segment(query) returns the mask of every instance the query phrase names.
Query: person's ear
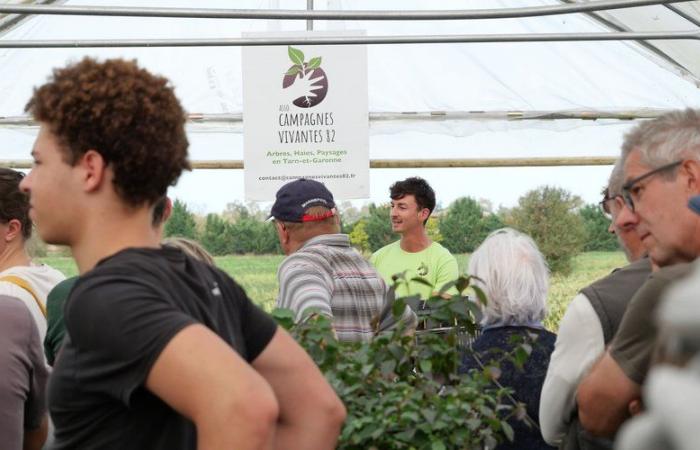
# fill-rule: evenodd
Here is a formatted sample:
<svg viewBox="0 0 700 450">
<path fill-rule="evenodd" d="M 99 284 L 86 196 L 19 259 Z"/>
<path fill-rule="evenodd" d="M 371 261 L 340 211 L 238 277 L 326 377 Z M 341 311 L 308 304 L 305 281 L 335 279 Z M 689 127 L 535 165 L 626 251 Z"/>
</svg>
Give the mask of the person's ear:
<svg viewBox="0 0 700 450">
<path fill-rule="evenodd" d="M 700 161 L 694 160 L 684 160 L 679 170 L 686 176 L 686 187 L 691 194 L 691 195 L 695 195 L 700 194 Z"/>
<path fill-rule="evenodd" d="M 166 196 L 164 209 L 163 214 L 163 223 L 164 223 L 169 219 L 172 214 L 173 204 L 172 205 L 172 200 L 168 197 Z"/>
<path fill-rule="evenodd" d="M 10 242 L 14 240 L 18 237 L 22 235 L 22 225 L 20 221 L 16 219 L 11 219 L 7 225 L 7 231 L 4 236 L 4 240 L 7 242 Z"/>
<path fill-rule="evenodd" d="M 282 222 L 276 221 L 275 220 L 275 225 L 277 230 L 279 239 L 281 244 L 285 244 L 290 241 L 289 240 L 289 232 Z"/>
<path fill-rule="evenodd" d="M 423 222 L 425 222 L 428 218 L 430 215 L 430 210 L 427 208 L 422 208 L 420 212 L 420 217 Z"/>
<path fill-rule="evenodd" d="M 91 192 L 97 190 L 101 187 L 104 181 L 107 167 L 107 163 L 101 154 L 94 150 L 88 150 L 79 160 L 76 165 L 81 169 L 81 175 L 85 192 Z"/>
</svg>

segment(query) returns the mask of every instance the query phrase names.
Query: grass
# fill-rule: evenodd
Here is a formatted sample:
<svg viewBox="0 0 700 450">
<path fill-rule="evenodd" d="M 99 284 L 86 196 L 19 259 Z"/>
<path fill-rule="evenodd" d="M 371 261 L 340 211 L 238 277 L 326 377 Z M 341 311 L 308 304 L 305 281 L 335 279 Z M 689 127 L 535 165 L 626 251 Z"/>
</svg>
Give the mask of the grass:
<svg viewBox="0 0 700 450">
<path fill-rule="evenodd" d="M 574 259 L 572 274 L 566 275 L 557 274 L 552 276 L 548 301 L 549 313 L 545 321 L 545 326 L 552 331 L 556 331 L 566 308 L 578 291 L 592 282 L 608 274 L 612 269 L 625 265 L 625 258 L 621 252 L 588 252 L 579 255 Z M 281 255 L 235 255 L 215 258 L 217 266 L 232 276 L 246 291 L 249 297 L 269 312 L 274 306 L 277 290 L 276 269 L 285 256 Z M 47 257 L 40 260 L 61 271 L 67 276 L 77 275 L 77 269 L 72 258 L 66 257 Z M 468 263 L 469 254 L 456 255 L 461 273 Z"/>
<path fill-rule="evenodd" d="M 274 307 L 278 289 L 277 276 L 277 268 L 284 258 L 284 255 L 239 255 L 237 256 L 227 256 L 215 258 L 217 266 L 233 277 L 245 290 L 248 296 L 267 311 L 271 311 Z"/>
<path fill-rule="evenodd" d="M 548 299 L 549 313 L 545 320 L 546 329 L 556 332 L 562 317 L 569 303 L 580 290 L 592 282 L 609 274 L 614 268 L 621 267 L 627 264 L 625 256 L 622 252 L 586 252 L 575 257 L 572 272 L 568 275 L 554 274 L 550 281 L 550 289 Z"/>
</svg>

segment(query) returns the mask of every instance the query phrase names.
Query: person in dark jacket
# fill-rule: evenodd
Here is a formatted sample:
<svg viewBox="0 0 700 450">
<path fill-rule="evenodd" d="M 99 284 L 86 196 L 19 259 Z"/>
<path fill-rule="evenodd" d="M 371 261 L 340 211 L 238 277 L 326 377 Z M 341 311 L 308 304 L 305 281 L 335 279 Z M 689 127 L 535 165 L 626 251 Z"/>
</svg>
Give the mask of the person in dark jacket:
<svg viewBox="0 0 700 450">
<path fill-rule="evenodd" d="M 542 322 L 546 313 L 546 301 L 549 282 L 549 272 L 545 259 L 531 238 L 513 229 L 505 228 L 492 232 L 470 257 L 468 273 L 477 277 L 476 283 L 483 289 L 488 300 L 483 310 L 482 333 L 472 345 L 471 349 L 465 349 L 460 370 L 463 373 L 473 369 L 481 370 L 493 361 L 497 362 L 501 373 L 495 384 L 513 389 L 512 399 L 525 405 L 526 415 L 523 421 L 512 417 L 509 422 L 514 431 L 514 441 L 501 443 L 497 449 L 553 449 L 542 438 L 539 427 L 539 409 L 540 395 L 556 336 L 543 327 Z M 531 346 L 532 352 L 522 367 L 517 367 L 511 359 L 503 356 L 524 344 Z"/>
</svg>

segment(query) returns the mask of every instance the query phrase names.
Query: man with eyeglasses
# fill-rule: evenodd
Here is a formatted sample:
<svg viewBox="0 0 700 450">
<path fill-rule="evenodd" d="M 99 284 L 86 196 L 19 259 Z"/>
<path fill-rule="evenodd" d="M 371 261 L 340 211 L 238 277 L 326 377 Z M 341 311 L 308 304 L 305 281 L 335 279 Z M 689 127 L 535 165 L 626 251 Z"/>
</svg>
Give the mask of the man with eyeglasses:
<svg viewBox="0 0 700 450">
<path fill-rule="evenodd" d="M 589 439 L 581 430 L 577 414 L 575 396 L 579 382 L 603 353 L 617 330 L 627 305 L 634 294 L 646 280 L 651 270 L 651 265 L 636 229 L 636 224 L 619 215 L 623 202 L 620 193 L 624 181 L 621 161 L 617 161 L 600 205 L 610 222 L 609 231 L 615 234 L 630 263 L 625 267 L 615 270 L 607 276 L 582 289 L 569 305 L 562 319 L 541 394 L 540 423 L 543 437 L 548 444 L 564 448 L 597 448 L 597 441 Z"/>
<path fill-rule="evenodd" d="M 612 437 L 624 421 L 641 410 L 640 394 L 651 364 L 658 333 L 653 318 L 653 314 L 663 293 L 670 284 L 686 276 L 690 270 L 689 264 L 700 254 L 700 218 L 687 207 L 688 201 L 700 192 L 700 110 L 688 110 L 669 113 L 636 127 L 625 138 L 621 156 L 626 181 L 622 188 L 623 207 L 618 214 L 618 220 L 628 220 L 635 224 L 641 241 L 648 250 L 650 258 L 660 269 L 652 274 L 631 300 L 617 332 L 608 349 L 579 387 L 577 394 L 580 421 L 584 428 L 594 435 Z"/>
</svg>

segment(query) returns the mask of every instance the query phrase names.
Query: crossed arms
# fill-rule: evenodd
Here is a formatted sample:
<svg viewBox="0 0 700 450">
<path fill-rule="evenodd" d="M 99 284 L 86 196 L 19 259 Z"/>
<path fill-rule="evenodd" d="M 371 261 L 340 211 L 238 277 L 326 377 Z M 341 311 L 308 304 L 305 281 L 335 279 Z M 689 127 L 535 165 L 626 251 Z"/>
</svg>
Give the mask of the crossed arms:
<svg viewBox="0 0 700 450">
<path fill-rule="evenodd" d="M 294 449 L 333 449 L 345 417 L 344 407 L 311 359 L 284 330 L 278 328 L 269 344 L 250 365 L 214 333 L 204 326 L 195 324 L 182 329 L 167 345 L 158 357 L 146 380 L 146 387 L 180 413 L 194 422 L 197 429 L 198 449 L 259 449 L 263 448 Z"/>
</svg>

